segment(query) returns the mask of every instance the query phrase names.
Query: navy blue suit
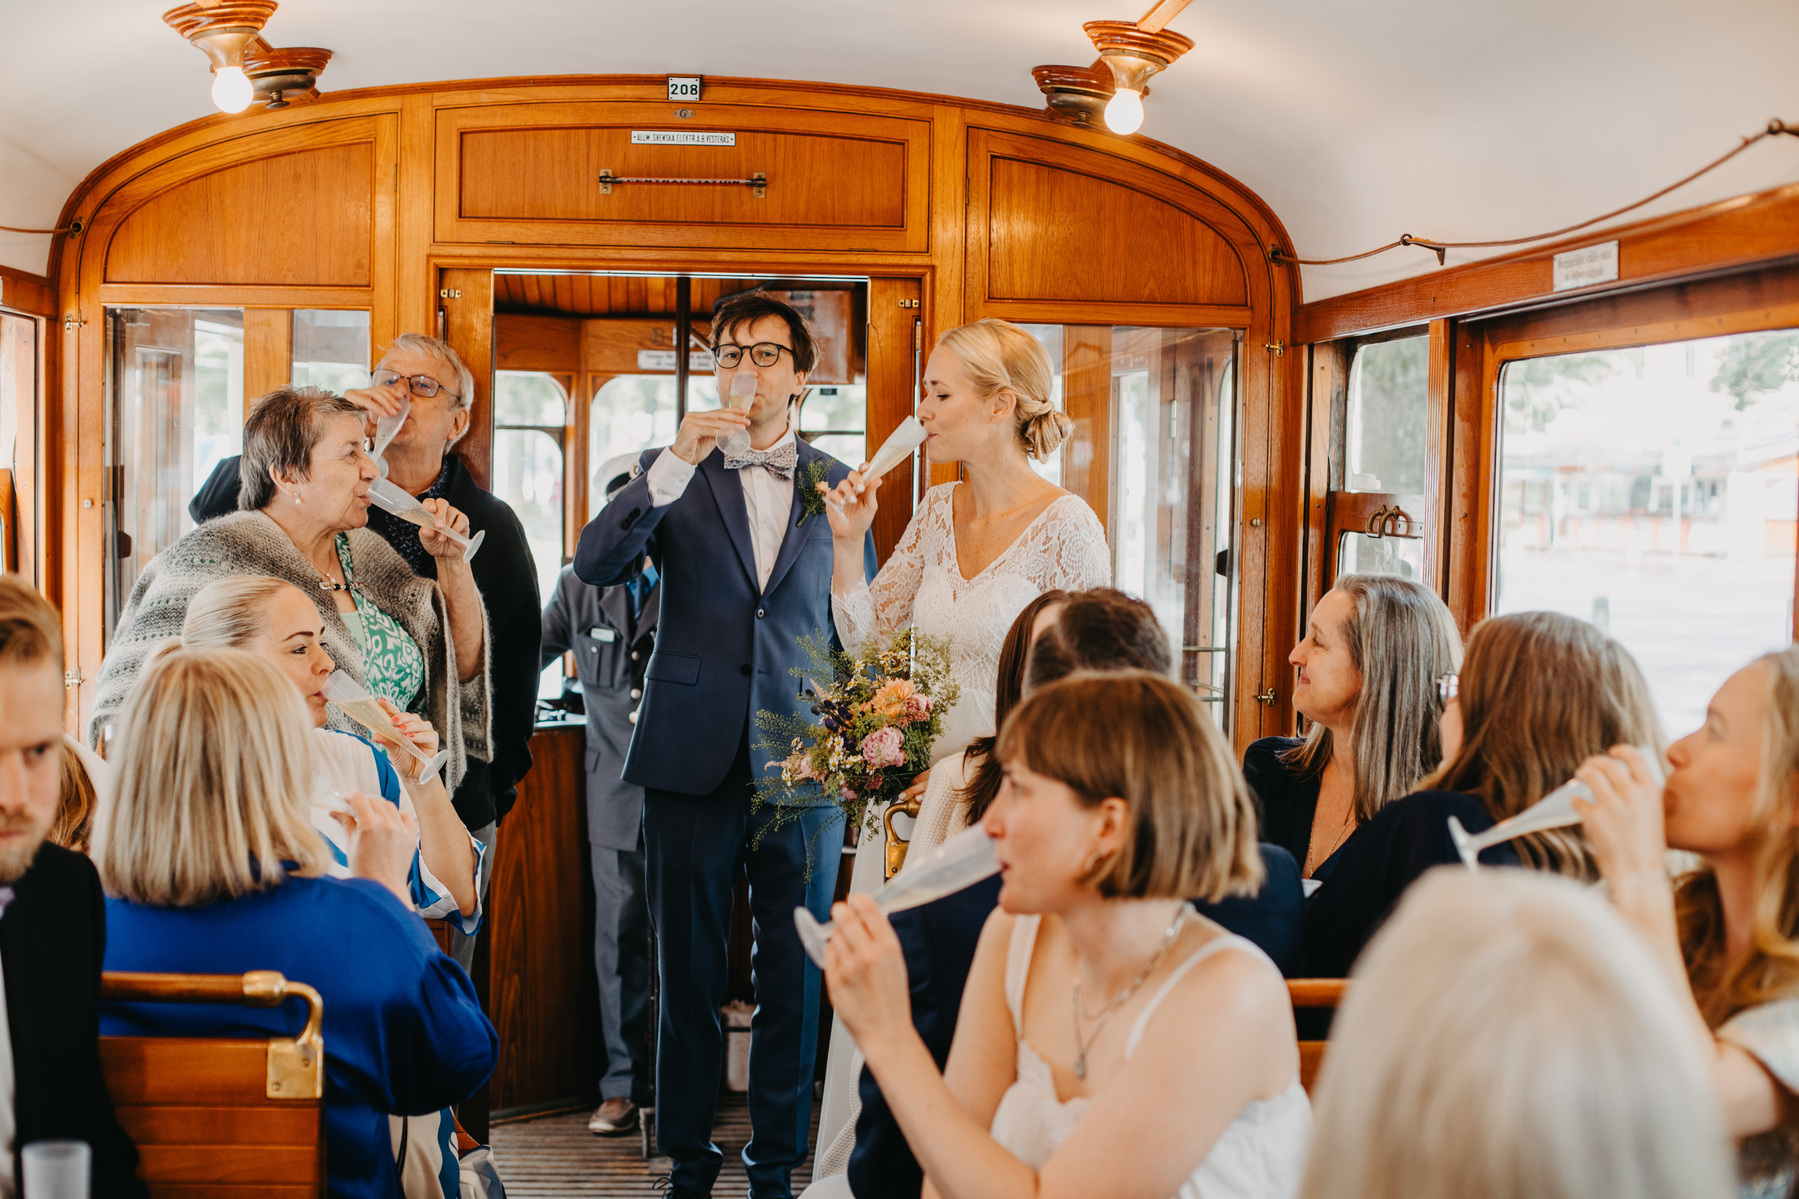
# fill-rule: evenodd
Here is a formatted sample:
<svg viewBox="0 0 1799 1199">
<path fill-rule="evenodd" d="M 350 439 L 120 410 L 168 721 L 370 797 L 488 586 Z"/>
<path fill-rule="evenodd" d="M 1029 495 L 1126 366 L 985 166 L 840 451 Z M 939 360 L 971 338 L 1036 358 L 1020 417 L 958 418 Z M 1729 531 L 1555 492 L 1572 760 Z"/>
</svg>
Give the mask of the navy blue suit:
<svg viewBox="0 0 1799 1199">
<path fill-rule="evenodd" d="M 747 871 L 755 933 L 754 972 L 757 1006 L 752 1025 L 749 1100 L 753 1136 L 742 1153 L 754 1196 L 765 1199 L 790 1196 L 789 1174 L 806 1155 L 822 976 L 800 949 L 791 914 L 801 904 L 826 919 L 837 875 L 837 841 L 823 833 L 841 814 L 827 803 L 771 829 L 769 809 L 751 812 L 754 777 L 768 765 L 751 757 L 756 712 L 807 713 L 791 668 L 805 664 L 797 641 L 807 635 L 835 636 L 829 605 L 834 541 L 822 513 L 799 523 L 806 468 L 822 462 L 833 486 L 850 468 L 801 441 L 786 532 L 765 587 L 759 585 L 743 484 L 716 449 L 701 461 L 680 498 L 662 507 L 651 506 L 647 473 L 660 450 L 645 452 L 640 473 L 584 528 L 574 560 L 575 574 L 588 583 L 608 587 L 636 576 L 647 553 L 660 573 L 661 606 L 655 645 L 646 667 L 643 701 L 623 772 L 624 780 L 645 788 L 644 832 L 650 912 L 657 934 L 661 998 L 656 1086 L 658 1146 L 671 1158 L 674 1184 L 709 1193 L 723 1160 L 711 1134 L 724 1048 L 719 1012 L 728 983 L 726 954 L 735 875 Z M 864 569 L 873 574 L 873 547 L 869 538 Z"/>
</svg>

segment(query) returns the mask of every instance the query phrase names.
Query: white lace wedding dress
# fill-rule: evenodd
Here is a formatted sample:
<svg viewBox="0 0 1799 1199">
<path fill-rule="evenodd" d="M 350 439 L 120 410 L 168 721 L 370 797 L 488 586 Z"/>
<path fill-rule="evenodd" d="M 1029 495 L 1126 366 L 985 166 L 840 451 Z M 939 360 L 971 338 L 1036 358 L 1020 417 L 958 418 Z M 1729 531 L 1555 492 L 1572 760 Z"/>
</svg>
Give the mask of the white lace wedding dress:
<svg viewBox="0 0 1799 1199">
<path fill-rule="evenodd" d="M 1005 637 L 1020 610 L 1047 589 L 1079 590 L 1111 585 L 1111 561 L 1102 526 L 1088 504 L 1070 493 L 1050 503 L 1002 553 L 972 578 L 962 576 L 951 511 L 956 482 L 928 489 L 894 552 L 873 583 L 831 598 L 835 626 L 846 651 L 857 652 L 872 639 L 886 640 L 904 628 L 950 641 L 951 673 L 960 688 L 960 699 L 944 716 L 943 730 L 932 749 L 933 775 L 920 822 L 940 838 L 946 825 L 942 806 L 954 800 L 947 786 L 939 786 L 938 773 L 957 774 L 944 759 L 959 754 L 977 737 L 992 735 L 999 659 Z M 833 1021 L 814 1177 L 840 1173 L 847 1167 L 859 1105 L 856 1087 L 863 1060 L 848 1032 Z M 872 892 L 881 886 L 885 851 L 885 831 L 870 835 L 865 826 L 855 860 L 851 891 Z"/>
</svg>

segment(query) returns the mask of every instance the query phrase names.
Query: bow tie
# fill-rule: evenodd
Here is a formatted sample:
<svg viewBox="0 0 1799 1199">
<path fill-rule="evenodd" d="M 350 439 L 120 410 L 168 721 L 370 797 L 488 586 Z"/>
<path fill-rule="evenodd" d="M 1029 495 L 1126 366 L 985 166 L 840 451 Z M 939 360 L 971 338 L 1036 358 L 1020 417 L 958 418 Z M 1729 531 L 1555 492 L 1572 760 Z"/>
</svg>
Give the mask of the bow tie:
<svg viewBox="0 0 1799 1199">
<path fill-rule="evenodd" d="M 730 470 L 737 470 L 753 466 L 765 467 L 775 478 L 786 481 L 791 479 L 797 464 L 797 442 L 787 441 L 780 445 L 765 451 L 749 449 L 737 454 L 727 454 L 724 459 L 724 468 Z"/>
</svg>

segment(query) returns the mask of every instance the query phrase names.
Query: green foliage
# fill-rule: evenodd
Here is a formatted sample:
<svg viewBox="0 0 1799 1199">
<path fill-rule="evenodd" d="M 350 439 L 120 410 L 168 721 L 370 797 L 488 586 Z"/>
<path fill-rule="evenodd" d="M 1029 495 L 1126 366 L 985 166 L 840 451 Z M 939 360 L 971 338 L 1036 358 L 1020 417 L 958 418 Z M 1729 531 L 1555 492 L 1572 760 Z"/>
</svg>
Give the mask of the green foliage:
<svg viewBox="0 0 1799 1199">
<path fill-rule="evenodd" d="M 803 525 L 810 516 L 821 514 L 825 511 L 825 497 L 818 489 L 818 485 L 826 481 L 828 473 L 827 462 L 815 460 L 800 470 L 795 484 L 803 510 L 795 525 Z"/>
<path fill-rule="evenodd" d="M 1354 418 L 1361 427 L 1360 458 L 1351 469 L 1379 477 L 1382 491 L 1413 493 L 1424 491 L 1428 337 L 1416 337 L 1366 345 L 1359 350 L 1353 367 Z"/>
<path fill-rule="evenodd" d="M 1730 339 L 1720 357 L 1717 370 L 1710 384 L 1711 390 L 1730 394 L 1736 397 L 1738 410 L 1746 409 L 1756 394 L 1778 390 L 1789 382 L 1799 381 L 1799 331 L 1787 330 L 1745 335 Z"/>
</svg>

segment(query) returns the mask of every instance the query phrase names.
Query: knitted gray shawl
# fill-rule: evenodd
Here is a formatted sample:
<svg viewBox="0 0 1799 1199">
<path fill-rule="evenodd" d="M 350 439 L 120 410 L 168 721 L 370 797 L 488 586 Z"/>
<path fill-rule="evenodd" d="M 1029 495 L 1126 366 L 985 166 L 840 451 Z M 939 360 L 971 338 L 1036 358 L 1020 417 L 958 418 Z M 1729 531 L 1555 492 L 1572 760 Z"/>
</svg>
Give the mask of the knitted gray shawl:
<svg viewBox="0 0 1799 1199">
<path fill-rule="evenodd" d="M 125 702 L 146 659 L 160 643 L 180 635 L 189 602 L 206 584 L 227 575 L 263 574 L 290 582 L 313 599 L 324 621 L 323 646 L 343 671 L 365 684 L 362 654 L 329 593 L 319 587 L 319 576 L 277 524 L 261 511 L 231 513 L 208 521 L 157 555 L 137 579 L 115 630 L 102 666 L 88 737 L 94 742 Z M 484 626 L 483 670 L 468 682 L 460 684 L 445 597 L 435 581 L 418 576 L 381 536 L 365 528 L 348 531 L 357 588 L 395 620 L 418 645 L 424 661 L 423 709 L 450 754 L 445 783 L 452 792 L 466 771 L 466 757 L 489 760 L 489 690 L 486 660 L 491 639 Z M 331 727 L 363 732 L 333 707 L 329 710 Z"/>
</svg>

